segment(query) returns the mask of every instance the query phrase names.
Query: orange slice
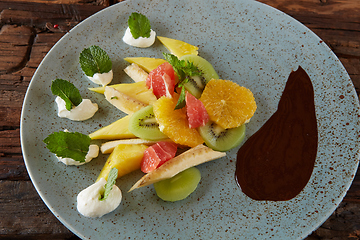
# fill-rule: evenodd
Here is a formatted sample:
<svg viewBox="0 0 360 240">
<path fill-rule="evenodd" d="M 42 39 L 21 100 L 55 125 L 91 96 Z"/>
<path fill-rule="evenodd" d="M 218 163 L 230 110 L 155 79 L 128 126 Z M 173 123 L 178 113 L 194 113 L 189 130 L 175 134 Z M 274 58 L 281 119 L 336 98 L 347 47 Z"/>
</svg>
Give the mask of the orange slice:
<svg viewBox="0 0 360 240">
<path fill-rule="evenodd" d="M 228 80 L 214 79 L 208 82 L 202 94 L 200 99 L 203 103 L 209 115 L 210 119 L 225 129 L 238 127 L 245 123 L 247 123 L 254 114 L 257 108 L 256 103 L 254 97 L 252 93 L 249 89 L 240 86 L 234 82 Z"/>
<path fill-rule="evenodd" d="M 173 141 L 178 144 L 187 146 L 194 147 L 204 142 L 202 138 L 196 129 L 189 128 L 189 124 L 187 118 L 186 112 L 186 108 L 174 110 L 179 96 L 175 93 L 172 99 L 164 96 L 160 98 L 155 102 L 153 104 L 153 109 L 156 119 L 159 124 L 160 130 L 165 134 Z"/>
</svg>

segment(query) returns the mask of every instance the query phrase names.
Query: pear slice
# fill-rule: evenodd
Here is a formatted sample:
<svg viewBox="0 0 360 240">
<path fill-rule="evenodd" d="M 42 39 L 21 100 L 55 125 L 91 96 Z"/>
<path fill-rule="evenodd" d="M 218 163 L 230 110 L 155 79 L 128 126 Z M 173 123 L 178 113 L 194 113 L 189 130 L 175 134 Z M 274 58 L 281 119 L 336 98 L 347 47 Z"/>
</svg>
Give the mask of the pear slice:
<svg viewBox="0 0 360 240">
<path fill-rule="evenodd" d="M 145 71 L 140 67 L 137 64 L 133 63 L 131 65 L 127 66 L 124 70 L 125 73 L 135 82 L 147 81 L 146 80 L 148 76 L 148 73 Z"/>
<path fill-rule="evenodd" d="M 107 101 L 108 101 L 117 108 L 122 111 L 128 114 L 131 114 L 139 110 L 144 107 L 148 106 L 149 105 L 145 103 L 138 100 L 134 98 L 115 89 L 116 88 L 106 86 L 104 94 Z"/>
<path fill-rule="evenodd" d="M 128 58 L 124 58 L 124 60 L 130 63 L 134 63 L 136 64 L 147 72 L 149 73 L 163 63 L 167 62 L 166 61 L 166 60 L 159 58 L 138 57 L 137 57 L 126 57 Z"/>
<path fill-rule="evenodd" d="M 129 123 L 130 115 L 128 115 L 106 126 L 101 128 L 90 134 L 89 133 L 89 137 L 92 139 L 106 139 L 111 140 L 118 139 L 131 138 L 135 138 L 136 136 L 129 131 L 128 128 Z"/>
<path fill-rule="evenodd" d="M 135 145 L 137 144 L 152 145 L 157 143 L 159 141 L 146 140 L 139 138 L 136 138 L 132 139 L 124 139 L 106 142 L 101 145 L 100 149 L 103 154 L 108 154 L 112 152 L 117 145 L 124 144 L 131 144 Z M 171 141 L 169 140 L 161 140 L 164 141 Z"/>
<path fill-rule="evenodd" d="M 208 147 L 204 145 L 200 144 L 171 159 L 162 165 L 158 168 L 145 175 L 137 182 L 133 185 L 129 192 L 137 188 L 143 187 L 165 179 L 171 178 L 172 177 L 188 168 L 213 160 L 226 156 L 226 152 L 221 152 L 215 151 Z"/>
</svg>

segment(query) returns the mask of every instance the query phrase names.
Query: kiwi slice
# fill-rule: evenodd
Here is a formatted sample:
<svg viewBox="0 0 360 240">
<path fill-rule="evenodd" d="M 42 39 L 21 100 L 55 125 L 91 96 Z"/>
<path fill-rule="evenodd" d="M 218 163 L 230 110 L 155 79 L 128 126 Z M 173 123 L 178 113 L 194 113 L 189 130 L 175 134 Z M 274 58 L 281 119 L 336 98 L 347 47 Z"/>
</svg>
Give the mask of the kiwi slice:
<svg viewBox="0 0 360 240">
<path fill-rule="evenodd" d="M 137 111 L 131 116 L 129 120 L 129 124 L 128 128 L 131 133 L 140 138 L 147 140 L 159 140 L 166 139 L 168 138 L 165 134 L 161 132 L 159 128 L 159 124 L 157 123 L 153 110 L 153 105 L 149 105 Z"/>
<path fill-rule="evenodd" d="M 198 128 L 200 134 L 204 140 L 206 145 L 214 150 L 219 151 L 227 151 L 238 146 L 244 139 L 245 133 L 246 128 L 244 124 L 238 127 L 234 128 L 225 129 L 210 120 L 206 125 Z"/>
<path fill-rule="evenodd" d="M 200 76 L 196 76 L 189 78 L 189 81 L 185 84 L 184 85 L 187 90 L 193 95 L 198 98 L 200 97 L 202 92 L 204 89 L 207 82 L 208 82 L 212 79 L 219 79 L 219 77 L 212 65 L 206 60 L 203 58 L 199 56 L 189 54 L 191 55 L 185 55 L 179 58 L 182 60 L 188 61 L 194 64 L 203 74 Z"/>
<path fill-rule="evenodd" d="M 171 178 L 167 179 L 154 183 L 154 187 L 158 197 L 165 201 L 173 201 L 171 202 L 182 200 L 191 194 L 196 189 L 201 178 L 201 174 L 199 170 L 195 167 L 191 167 L 179 173 Z"/>
</svg>

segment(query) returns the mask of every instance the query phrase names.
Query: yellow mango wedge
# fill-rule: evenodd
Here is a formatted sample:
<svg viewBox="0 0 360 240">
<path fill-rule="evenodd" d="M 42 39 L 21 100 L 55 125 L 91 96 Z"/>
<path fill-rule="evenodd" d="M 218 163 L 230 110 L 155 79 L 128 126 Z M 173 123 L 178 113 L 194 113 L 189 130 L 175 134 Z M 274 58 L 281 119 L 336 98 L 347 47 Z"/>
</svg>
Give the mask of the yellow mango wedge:
<svg viewBox="0 0 360 240">
<path fill-rule="evenodd" d="M 133 138 L 137 137 L 128 130 L 129 120 L 131 115 L 128 115 L 114 122 L 107 126 L 101 128 L 90 134 L 89 133 L 89 137 L 92 139 L 103 139 L 111 140 L 122 139 Z"/>
<path fill-rule="evenodd" d="M 156 101 L 157 99 L 155 95 L 153 93 L 146 85 L 145 81 L 139 81 L 141 82 L 129 83 L 124 83 L 112 85 L 107 86 L 111 87 L 124 94 L 136 100 L 146 104 L 149 105 Z M 96 88 L 89 88 L 89 90 L 99 93 L 104 94 L 105 92 L 105 87 L 98 87 Z"/>
<path fill-rule="evenodd" d="M 221 152 L 215 151 L 208 147 L 204 145 L 200 144 L 200 145 L 190 149 L 166 162 L 158 168 L 150 172 L 145 175 L 137 182 L 133 185 L 129 192 L 137 188 L 143 187 L 154 183 L 163 180 L 170 178 L 183 171 L 191 167 L 213 160 L 226 156 L 226 152 Z"/>
<path fill-rule="evenodd" d="M 126 57 L 128 58 L 124 58 L 124 60 L 130 63 L 134 63 L 136 64 L 147 72 L 149 73 L 163 63 L 167 62 L 165 61 L 167 60 L 157 58 L 139 57 Z"/>
<path fill-rule="evenodd" d="M 194 55 L 198 55 L 198 47 L 192 45 L 188 43 L 184 42 L 180 40 L 173 39 L 159 36 L 157 37 L 161 42 L 170 52 L 172 54 L 178 57 L 179 58 L 185 55 L 193 54 Z"/>
<path fill-rule="evenodd" d="M 112 168 L 118 168 L 118 178 L 119 178 L 127 174 L 140 168 L 140 166 L 145 150 L 148 146 L 141 144 L 131 145 L 133 144 L 122 144 L 116 146 L 113 151 L 109 156 L 96 181 L 97 181 L 101 178 L 107 179 L 109 173 Z"/>
</svg>

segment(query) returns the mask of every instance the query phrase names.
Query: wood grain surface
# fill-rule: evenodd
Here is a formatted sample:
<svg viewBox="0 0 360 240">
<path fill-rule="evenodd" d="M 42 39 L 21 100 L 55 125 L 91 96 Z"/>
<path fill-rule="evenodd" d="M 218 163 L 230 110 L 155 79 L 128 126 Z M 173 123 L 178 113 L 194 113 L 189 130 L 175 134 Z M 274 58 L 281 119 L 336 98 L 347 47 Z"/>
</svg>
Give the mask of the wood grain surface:
<svg viewBox="0 0 360 240">
<path fill-rule="evenodd" d="M 0 150 L 0 238 L 5 239 L 78 239 L 75 235 L 62 225 L 48 209 L 39 197 L 30 180 L 25 168 L 21 152 L 20 139 L 20 117 L 23 99 L 28 85 L 35 70 L 45 55 L 58 40 L 68 31 L 77 24 L 89 16 L 108 6 L 120 2 L 115 0 L 33 0 L 29 1 L 13 0 L 0 0 Z M 360 0 L 300 0 L 296 1 L 282 0 L 259 0 L 288 14 L 305 25 L 318 35 L 335 53 L 349 73 L 358 94 L 360 90 Z M 357 174 L 349 191 L 338 208 L 324 224 L 306 239 L 360 239 L 360 174 Z"/>
</svg>

